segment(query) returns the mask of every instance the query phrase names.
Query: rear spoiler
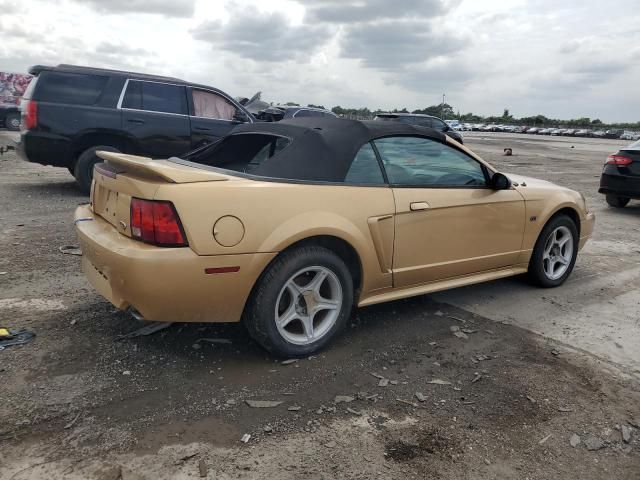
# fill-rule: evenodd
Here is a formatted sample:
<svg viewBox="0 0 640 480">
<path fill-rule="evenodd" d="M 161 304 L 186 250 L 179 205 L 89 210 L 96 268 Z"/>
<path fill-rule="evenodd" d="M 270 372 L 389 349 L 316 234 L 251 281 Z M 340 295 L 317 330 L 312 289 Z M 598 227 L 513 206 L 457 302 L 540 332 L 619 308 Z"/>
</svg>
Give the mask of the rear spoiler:
<svg viewBox="0 0 640 480">
<path fill-rule="evenodd" d="M 161 180 L 172 183 L 188 183 L 229 180 L 232 177 L 219 173 L 190 167 L 186 165 L 179 164 L 164 160 L 154 160 L 148 157 L 139 156 L 107 151 L 96 151 L 97 156 L 105 160 L 107 164 L 115 168 L 115 173 L 125 173 L 151 180 Z"/>
</svg>

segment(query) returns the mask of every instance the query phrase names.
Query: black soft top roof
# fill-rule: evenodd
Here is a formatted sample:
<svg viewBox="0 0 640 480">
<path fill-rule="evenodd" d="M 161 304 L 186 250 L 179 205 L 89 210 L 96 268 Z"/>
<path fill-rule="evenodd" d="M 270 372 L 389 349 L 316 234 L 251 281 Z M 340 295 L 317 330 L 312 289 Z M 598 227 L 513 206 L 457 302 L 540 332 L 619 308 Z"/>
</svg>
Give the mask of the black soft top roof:
<svg viewBox="0 0 640 480">
<path fill-rule="evenodd" d="M 243 124 L 234 128 L 229 135 L 253 134 L 257 133 L 287 137 L 292 141 L 288 146 L 255 169 L 251 174 L 269 177 L 314 181 L 342 182 L 346 175 L 356 154 L 364 144 L 374 139 L 387 136 L 405 135 L 427 137 L 442 143 L 446 142 L 446 135 L 433 129 L 396 122 L 360 121 L 326 117 L 305 117 L 289 119 L 274 123 L 265 123 Z"/>
</svg>

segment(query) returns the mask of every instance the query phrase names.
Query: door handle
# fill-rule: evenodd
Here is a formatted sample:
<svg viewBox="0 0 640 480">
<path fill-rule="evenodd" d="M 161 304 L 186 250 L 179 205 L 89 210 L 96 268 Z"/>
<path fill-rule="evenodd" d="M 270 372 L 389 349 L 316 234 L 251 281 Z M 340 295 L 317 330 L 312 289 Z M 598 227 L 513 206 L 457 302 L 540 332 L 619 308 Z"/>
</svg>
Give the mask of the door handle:
<svg viewBox="0 0 640 480">
<path fill-rule="evenodd" d="M 411 211 L 415 211 L 426 210 L 430 208 L 429 204 L 426 202 L 412 202 L 410 205 L 410 209 Z"/>
<path fill-rule="evenodd" d="M 193 129 L 197 131 L 204 131 L 208 132 L 213 130 L 211 128 L 201 127 L 194 127 Z"/>
<path fill-rule="evenodd" d="M 130 123 L 141 124 L 145 124 L 146 122 L 144 120 L 140 119 L 133 118 L 126 120 Z"/>
</svg>

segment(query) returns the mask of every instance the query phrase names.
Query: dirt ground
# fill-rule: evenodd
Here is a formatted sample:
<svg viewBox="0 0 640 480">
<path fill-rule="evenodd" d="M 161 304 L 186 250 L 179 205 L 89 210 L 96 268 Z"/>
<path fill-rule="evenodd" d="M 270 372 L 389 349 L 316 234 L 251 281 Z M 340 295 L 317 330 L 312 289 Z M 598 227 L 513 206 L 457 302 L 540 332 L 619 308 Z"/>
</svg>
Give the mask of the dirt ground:
<svg viewBox="0 0 640 480">
<path fill-rule="evenodd" d="M 607 140 L 529 137 L 522 135 L 468 133 L 466 143 L 505 172 L 543 178 L 581 190 L 598 217 L 595 237 L 579 258 L 572 279 L 559 289 L 539 290 L 516 278 L 357 310 L 346 333 L 319 355 L 288 364 L 270 356 L 249 339 L 241 325 L 173 325 L 150 336 L 122 339 L 117 337 L 141 327 L 133 318 L 114 309 L 93 291 L 80 272 L 79 257 L 59 252 L 61 246 L 76 244 L 71 218 L 76 204 L 86 202 L 66 170 L 27 164 L 10 153 L 0 157 L 0 273 L 0 320 L 0 326 L 29 329 L 38 335 L 30 344 L 0 350 L 0 479 L 301 479 L 406 479 L 638 479 L 640 475 L 640 285 L 639 202 L 619 211 L 607 208 L 596 187 L 604 157 L 625 143 Z M 269 401 L 268 407 L 251 407 L 252 400 Z M 502 148 L 513 147 L 514 157 L 502 157 Z M 452 327 L 461 329 L 469 338 L 454 337 Z M 0 132 L 0 145 L 6 144 L 9 134 Z M 212 343 L 202 339 L 225 339 L 225 343 Z"/>
</svg>

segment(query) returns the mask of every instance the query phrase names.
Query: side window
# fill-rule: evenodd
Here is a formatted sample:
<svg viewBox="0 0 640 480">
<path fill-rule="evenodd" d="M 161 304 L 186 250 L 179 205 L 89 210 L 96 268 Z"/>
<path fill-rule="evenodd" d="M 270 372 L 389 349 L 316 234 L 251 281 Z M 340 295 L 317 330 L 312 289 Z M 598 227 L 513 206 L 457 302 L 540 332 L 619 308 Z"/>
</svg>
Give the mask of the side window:
<svg viewBox="0 0 640 480">
<path fill-rule="evenodd" d="M 439 131 L 443 131 L 447 130 L 447 125 L 443 121 L 434 118 L 433 120 L 432 118 L 432 128 L 433 128 Z"/>
<path fill-rule="evenodd" d="M 236 113 L 236 107 L 225 98 L 212 92 L 192 89 L 192 95 L 194 107 L 194 116 L 207 118 L 227 120 L 233 120 Z"/>
<path fill-rule="evenodd" d="M 56 72 L 43 72 L 39 81 L 35 100 L 46 102 L 64 103 L 78 105 L 94 105 L 100 97 L 108 79 L 107 76 Z"/>
<path fill-rule="evenodd" d="M 370 143 L 366 143 L 359 151 L 356 155 L 345 177 L 345 183 L 368 184 L 384 184 L 385 182 L 378 162 L 374 151 Z"/>
<path fill-rule="evenodd" d="M 142 81 L 129 81 L 123 102 L 122 107 L 127 108 L 131 108 L 164 113 L 187 114 L 186 94 L 184 86 Z"/>
<path fill-rule="evenodd" d="M 486 186 L 486 180 L 484 170 L 481 164 L 467 155 L 445 144 L 427 138 L 404 136 L 382 138 L 374 141 L 379 150 L 390 184 L 429 187 L 469 187 Z"/>
<path fill-rule="evenodd" d="M 127 89 L 124 96 L 121 107 L 128 108 L 142 110 L 142 83 L 137 81 L 129 81 L 127 85 Z"/>
</svg>

